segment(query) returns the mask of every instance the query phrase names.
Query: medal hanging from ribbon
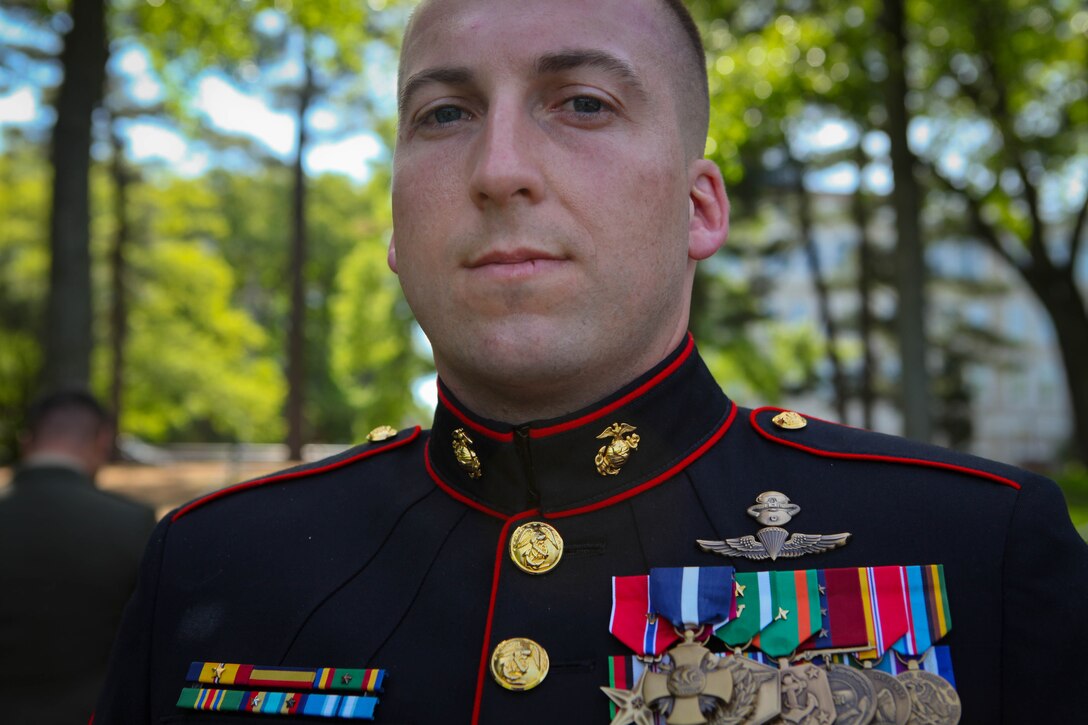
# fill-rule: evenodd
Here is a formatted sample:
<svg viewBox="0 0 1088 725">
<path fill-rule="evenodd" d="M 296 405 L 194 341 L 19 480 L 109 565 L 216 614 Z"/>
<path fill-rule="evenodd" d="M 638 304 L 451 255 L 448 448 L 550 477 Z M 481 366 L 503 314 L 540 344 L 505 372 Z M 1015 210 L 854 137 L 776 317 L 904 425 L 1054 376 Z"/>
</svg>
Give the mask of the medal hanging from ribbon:
<svg viewBox="0 0 1088 725">
<path fill-rule="evenodd" d="M 645 575 L 613 577 L 613 600 L 609 628 L 610 632 L 639 656 L 656 656 L 661 654 L 671 645 L 679 640 L 680 636 L 669 622 L 660 619 L 650 608 L 650 589 L 649 576 Z"/>
<path fill-rule="evenodd" d="M 771 572 L 771 580 L 775 595 L 775 609 L 771 623 L 761 630 L 754 640 L 754 644 L 765 653 L 774 657 L 785 657 L 796 651 L 801 644 L 820 631 L 822 623 L 819 602 L 819 585 L 816 570 Z"/>
<path fill-rule="evenodd" d="M 732 673 L 721 665 L 720 659 L 695 640 L 696 636 L 730 619 L 735 613 L 733 568 L 729 567 L 654 568 L 648 577 L 613 577 L 613 607 L 609 630 L 642 657 L 661 654 L 668 647 L 667 656 L 654 667 L 644 669 L 632 689 L 615 686 L 602 688 L 614 705 L 612 723 L 650 723 L 656 714 L 666 713 L 669 725 L 693 725 L 707 721 L 702 712 L 703 703 L 709 702 L 720 708 L 732 700 L 734 684 Z M 625 682 L 634 678 L 634 672 L 627 673 L 624 665 Z M 616 663 L 613 659 L 611 673 L 615 684 Z M 674 644 L 682 636 L 684 641 Z"/>
</svg>

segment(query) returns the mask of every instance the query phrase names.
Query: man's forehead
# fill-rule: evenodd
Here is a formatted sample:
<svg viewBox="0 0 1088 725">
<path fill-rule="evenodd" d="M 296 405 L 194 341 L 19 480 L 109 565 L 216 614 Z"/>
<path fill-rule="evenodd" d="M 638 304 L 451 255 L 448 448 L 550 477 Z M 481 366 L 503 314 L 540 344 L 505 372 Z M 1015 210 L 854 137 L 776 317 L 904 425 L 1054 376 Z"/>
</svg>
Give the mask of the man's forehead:
<svg viewBox="0 0 1088 725">
<path fill-rule="evenodd" d="M 657 0 L 470 0 L 425 0 L 417 10 L 406 32 L 401 57 L 399 82 L 402 86 L 411 74 L 430 66 L 460 66 L 480 62 L 516 59 L 527 67 L 538 66 L 541 57 L 558 53 L 567 48 L 598 49 L 612 56 L 625 59 L 646 54 L 663 43 L 663 22 Z"/>
</svg>

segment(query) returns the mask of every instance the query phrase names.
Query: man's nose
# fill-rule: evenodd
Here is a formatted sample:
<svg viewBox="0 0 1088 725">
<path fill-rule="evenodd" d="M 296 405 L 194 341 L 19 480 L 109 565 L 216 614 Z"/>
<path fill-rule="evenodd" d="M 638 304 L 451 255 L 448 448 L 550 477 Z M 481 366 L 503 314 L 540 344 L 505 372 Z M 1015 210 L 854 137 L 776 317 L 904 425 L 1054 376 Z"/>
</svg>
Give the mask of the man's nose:
<svg viewBox="0 0 1088 725">
<path fill-rule="evenodd" d="M 536 124 L 529 114 L 514 103 L 493 104 L 486 117 L 483 132 L 478 138 L 478 144 L 472 161 L 473 165 L 470 182 L 470 191 L 474 203 L 482 209 L 488 205 L 502 206 L 517 201 L 534 203 L 540 199 L 543 189 L 541 171 L 537 163 L 537 149 L 533 146 L 540 141 L 535 138 Z"/>
</svg>

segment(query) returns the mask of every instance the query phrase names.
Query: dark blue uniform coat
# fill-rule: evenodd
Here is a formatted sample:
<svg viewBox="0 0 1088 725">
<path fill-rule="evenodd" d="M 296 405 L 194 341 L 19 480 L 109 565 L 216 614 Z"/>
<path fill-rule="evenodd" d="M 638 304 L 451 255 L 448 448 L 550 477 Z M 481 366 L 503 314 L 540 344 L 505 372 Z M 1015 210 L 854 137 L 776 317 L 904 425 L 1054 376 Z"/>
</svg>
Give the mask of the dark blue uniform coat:
<svg viewBox="0 0 1088 725">
<path fill-rule="evenodd" d="M 376 719 L 385 723 L 608 723 L 607 657 L 630 653 L 608 632 L 612 575 L 645 574 L 651 567 L 735 565 L 739 571 L 908 564 L 944 564 L 953 628 L 943 643 L 950 644 L 965 723 L 1075 722 L 1078 686 L 1088 682 L 1078 657 L 1088 642 L 1088 549 L 1072 528 L 1062 496 L 1053 482 L 1018 469 L 883 435 L 812 420 L 804 430 L 782 431 L 769 422 L 777 410 L 742 410 L 723 395 L 688 340 L 658 367 L 599 404 L 562 419 L 513 427 L 474 417 L 443 388 L 431 432 L 414 429 L 323 461 L 212 494 L 169 515 L 154 534 L 114 655 L 111 674 L 100 704 L 97 723 L 231 722 L 264 720 L 263 716 L 181 711 L 174 707 L 192 660 L 294 666 L 381 667 L 389 672 Z M 747 535 L 759 528 L 745 512 L 759 492 L 780 490 L 803 508 L 788 528 L 803 533 L 853 533 L 846 547 L 803 559 L 751 562 L 701 551 L 694 541 Z M 485 664 L 496 643 L 511 637 L 529 637 L 546 648 L 552 667 L 543 684 L 528 692 L 510 692 L 493 682 Z M 518 524 L 548 520 L 566 544 L 560 565 L 544 575 L 525 574 L 507 556 L 509 535 Z M 616 422 L 636 426 L 640 444 L 618 475 L 602 477 L 594 464 L 602 430 Z M 469 434 L 483 475 L 472 479 L 454 458 L 453 432 Z"/>
</svg>

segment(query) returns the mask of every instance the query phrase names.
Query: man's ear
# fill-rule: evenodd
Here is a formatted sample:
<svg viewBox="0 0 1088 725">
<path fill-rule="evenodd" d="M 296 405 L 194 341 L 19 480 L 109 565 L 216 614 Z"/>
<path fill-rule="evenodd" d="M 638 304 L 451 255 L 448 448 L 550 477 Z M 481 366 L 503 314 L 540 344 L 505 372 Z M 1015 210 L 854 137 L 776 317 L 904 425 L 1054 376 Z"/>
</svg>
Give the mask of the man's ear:
<svg viewBox="0 0 1088 725">
<path fill-rule="evenodd" d="M 708 159 L 697 159 L 689 166 L 690 210 L 688 257 L 697 261 L 711 257 L 724 243 L 728 235 L 729 227 L 729 201 L 724 188 L 724 183 L 721 172 L 717 165 Z"/>
<path fill-rule="evenodd" d="M 394 274 L 399 274 L 397 266 L 395 243 L 395 235 L 391 235 L 388 248 L 387 261 L 389 267 Z"/>
</svg>

